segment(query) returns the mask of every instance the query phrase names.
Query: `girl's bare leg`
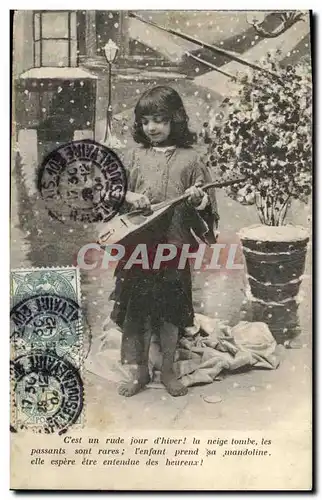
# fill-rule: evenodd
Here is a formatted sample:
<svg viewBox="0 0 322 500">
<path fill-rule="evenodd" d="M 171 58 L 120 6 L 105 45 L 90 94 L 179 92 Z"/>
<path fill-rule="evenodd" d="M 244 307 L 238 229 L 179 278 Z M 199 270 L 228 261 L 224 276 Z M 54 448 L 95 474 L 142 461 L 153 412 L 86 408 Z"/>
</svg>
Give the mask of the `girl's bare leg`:
<svg viewBox="0 0 322 500">
<path fill-rule="evenodd" d="M 122 337 L 121 356 L 121 360 L 123 364 L 135 365 L 136 367 L 133 372 L 132 379 L 128 382 L 121 384 L 118 390 L 119 394 L 127 397 L 131 397 L 141 391 L 150 381 L 148 365 L 148 359 L 151 336 L 152 335 L 151 326 L 148 321 L 144 326 L 140 321 L 132 321 L 127 324 L 125 323 Z"/>
<path fill-rule="evenodd" d="M 142 390 L 149 383 L 150 379 L 148 368 L 147 366 L 137 365 L 135 372 L 131 381 L 122 383 L 119 387 L 118 391 L 120 395 L 127 396 L 125 397 L 130 397 L 136 394 Z"/>
<path fill-rule="evenodd" d="M 175 396 L 182 396 L 187 394 L 188 390 L 176 377 L 173 366 L 175 353 L 178 339 L 179 328 L 170 323 L 164 322 L 160 328 L 160 341 L 163 358 L 163 361 L 161 373 L 161 381 L 165 386 L 170 395 Z"/>
</svg>

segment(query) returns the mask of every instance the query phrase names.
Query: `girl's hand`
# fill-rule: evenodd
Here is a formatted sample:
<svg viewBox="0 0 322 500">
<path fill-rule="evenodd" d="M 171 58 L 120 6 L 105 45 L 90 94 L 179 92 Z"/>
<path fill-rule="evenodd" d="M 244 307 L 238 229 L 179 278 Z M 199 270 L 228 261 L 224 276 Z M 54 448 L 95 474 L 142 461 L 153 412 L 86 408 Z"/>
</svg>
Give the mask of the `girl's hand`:
<svg viewBox="0 0 322 500">
<path fill-rule="evenodd" d="M 201 189 L 200 184 L 200 183 L 195 184 L 197 185 L 192 186 L 185 191 L 186 194 L 190 194 L 187 200 L 190 204 L 196 207 L 201 204 L 202 201 L 205 194 L 205 192 Z"/>
<path fill-rule="evenodd" d="M 127 202 L 132 205 L 133 208 L 136 209 L 149 210 L 151 206 L 151 204 L 148 198 L 143 194 L 141 194 L 133 192 L 128 191 L 126 195 L 126 202 Z"/>
</svg>

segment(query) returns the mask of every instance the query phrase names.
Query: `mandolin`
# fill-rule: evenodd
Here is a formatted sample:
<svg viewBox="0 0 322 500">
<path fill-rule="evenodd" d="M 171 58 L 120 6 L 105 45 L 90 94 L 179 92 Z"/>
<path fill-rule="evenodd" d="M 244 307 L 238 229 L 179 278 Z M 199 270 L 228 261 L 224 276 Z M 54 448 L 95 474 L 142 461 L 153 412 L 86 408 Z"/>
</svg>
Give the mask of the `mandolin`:
<svg viewBox="0 0 322 500">
<path fill-rule="evenodd" d="M 127 243 L 140 232 L 147 229 L 169 210 L 189 197 L 189 194 L 185 193 L 176 198 L 152 205 L 149 214 L 142 210 L 137 210 L 124 214 L 115 217 L 110 221 L 102 225 L 99 231 L 98 244 L 104 248 L 107 245 L 114 244 Z M 229 180 L 219 182 L 211 182 L 200 187 L 205 191 L 211 188 L 222 188 L 236 183 L 243 182 L 245 178 Z"/>
</svg>

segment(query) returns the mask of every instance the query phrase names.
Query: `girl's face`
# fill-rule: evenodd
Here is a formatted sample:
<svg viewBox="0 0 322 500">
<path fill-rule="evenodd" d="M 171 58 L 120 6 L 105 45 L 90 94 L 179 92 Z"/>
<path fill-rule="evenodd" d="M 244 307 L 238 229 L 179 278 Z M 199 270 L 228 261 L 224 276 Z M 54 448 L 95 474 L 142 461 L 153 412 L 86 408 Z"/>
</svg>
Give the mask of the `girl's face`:
<svg viewBox="0 0 322 500">
<path fill-rule="evenodd" d="M 171 125 L 170 121 L 166 118 L 162 116 L 158 115 L 150 115 L 142 117 L 142 125 L 143 131 L 146 136 L 152 144 L 159 144 L 165 142 L 168 138 L 170 134 Z"/>
</svg>

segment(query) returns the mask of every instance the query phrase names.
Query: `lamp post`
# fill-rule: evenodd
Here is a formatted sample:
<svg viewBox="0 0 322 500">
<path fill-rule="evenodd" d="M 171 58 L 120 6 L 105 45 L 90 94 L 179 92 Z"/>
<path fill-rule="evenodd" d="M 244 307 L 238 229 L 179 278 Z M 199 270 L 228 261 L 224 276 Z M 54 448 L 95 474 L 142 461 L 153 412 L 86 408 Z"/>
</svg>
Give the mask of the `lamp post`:
<svg viewBox="0 0 322 500">
<path fill-rule="evenodd" d="M 104 139 L 104 143 L 111 145 L 115 142 L 112 136 L 112 115 L 111 94 L 111 90 L 112 84 L 111 75 L 112 65 L 116 58 L 119 48 L 113 40 L 109 39 L 109 40 L 104 47 L 105 55 L 108 65 L 108 102 L 106 118 L 106 129 Z"/>
<path fill-rule="evenodd" d="M 279 18 L 280 24 L 272 30 L 270 31 L 263 27 L 265 19 L 267 12 L 263 11 L 249 11 L 246 15 L 247 22 L 254 28 L 257 34 L 264 38 L 275 38 L 279 36 L 290 28 L 295 24 L 300 21 L 304 21 L 304 17 L 305 13 L 298 11 L 287 11 L 285 12 L 281 11 L 274 14 Z"/>
</svg>

